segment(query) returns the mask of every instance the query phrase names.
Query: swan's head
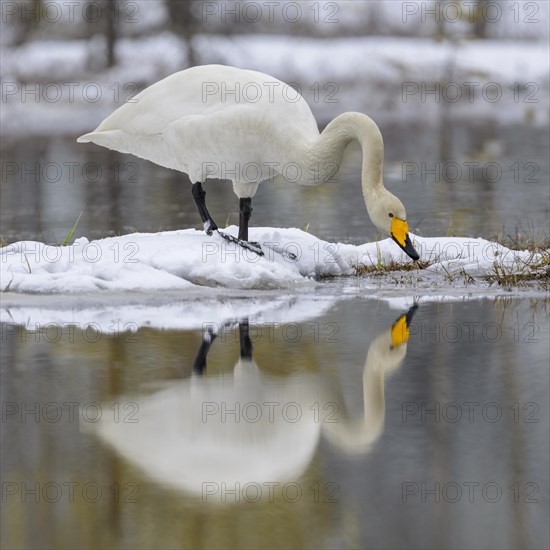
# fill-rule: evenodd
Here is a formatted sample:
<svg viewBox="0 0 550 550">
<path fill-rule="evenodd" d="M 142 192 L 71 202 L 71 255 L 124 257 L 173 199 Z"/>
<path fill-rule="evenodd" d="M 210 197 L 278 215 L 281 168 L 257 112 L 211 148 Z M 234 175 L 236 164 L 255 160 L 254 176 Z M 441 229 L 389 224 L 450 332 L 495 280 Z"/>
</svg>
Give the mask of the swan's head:
<svg viewBox="0 0 550 550">
<path fill-rule="evenodd" d="M 370 217 L 375 226 L 383 233 L 392 237 L 402 250 L 414 260 L 418 260 L 419 256 L 412 244 L 408 232 L 408 227 L 405 208 L 401 201 L 394 195 L 386 189 L 382 189 L 380 193 L 367 201 L 367 209 Z"/>
</svg>

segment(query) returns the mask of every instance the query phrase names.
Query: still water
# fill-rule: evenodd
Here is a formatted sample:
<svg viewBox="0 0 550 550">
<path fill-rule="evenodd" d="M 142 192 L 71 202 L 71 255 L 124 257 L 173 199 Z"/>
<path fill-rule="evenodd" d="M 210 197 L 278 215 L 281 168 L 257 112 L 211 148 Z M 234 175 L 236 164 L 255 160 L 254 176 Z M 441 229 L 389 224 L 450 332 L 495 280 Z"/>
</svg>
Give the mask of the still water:
<svg viewBox="0 0 550 550">
<path fill-rule="evenodd" d="M 185 322 L 173 323 L 160 308 L 171 296 L 163 296 L 154 323 L 135 322 L 100 333 L 84 325 L 17 323 L 28 316 L 4 303 L 6 323 L 2 324 L 1 379 L 2 547 L 26 549 L 169 548 L 548 548 L 549 316 L 547 299 L 488 299 L 435 303 L 422 296 L 415 312 L 407 304 L 367 298 L 363 280 L 319 281 L 307 308 L 277 292 L 223 297 L 210 308 L 194 308 L 197 294 L 172 296 Z M 406 203 L 411 231 L 426 236 L 449 235 L 488 237 L 510 234 L 541 240 L 548 235 L 548 132 L 539 128 L 449 124 L 444 133 L 424 121 L 422 125 L 381 126 L 386 143 L 385 182 Z M 83 211 L 75 236 L 98 238 L 117 234 L 201 227 L 184 176 L 146 162 L 61 138 L 2 143 L 1 238 L 9 243 L 23 238 L 60 243 Z M 261 186 L 255 198 L 252 225 L 305 228 L 320 238 L 359 244 L 377 236 L 366 214 L 360 191 L 360 153 L 352 149 L 335 182 L 311 190 L 279 181 Z M 220 225 L 238 222 L 237 201 L 229 185 L 206 184 L 208 208 Z M 85 297 L 49 297 L 49 307 L 68 308 L 77 316 Z M 36 296 L 19 296 L 20 306 L 38 320 L 46 309 Z M 289 302 L 278 308 L 263 307 L 277 300 Z M 227 308 L 236 313 L 220 324 Z M 133 307 L 142 307 L 139 295 L 133 297 Z M 112 307 L 125 307 L 120 295 Z"/>
<path fill-rule="evenodd" d="M 11 548 L 489 548 L 548 548 L 549 318 L 547 301 L 499 299 L 432 303 L 422 301 L 416 311 L 390 308 L 385 302 L 356 298 L 326 300 L 318 306 L 293 314 L 293 298 L 288 299 L 286 321 L 268 314 L 208 325 L 208 315 L 196 319 L 195 330 L 160 330 L 143 327 L 134 332 L 102 334 L 67 327 L 59 332 L 37 327 L 32 331 L 7 323 L 2 326 L 2 548 Z M 213 341 L 208 328 L 219 332 Z"/>
<path fill-rule="evenodd" d="M 424 122 L 420 125 L 380 125 L 385 141 L 385 182 L 387 187 L 401 198 L 407 208 L 410 230 L 422 236 L 471 236 L 487 238 L 519 235 L 541 242 L 549 236 L 548 218 L 550 198 L 548 144 L 548 131 L 537 126 L 501 127 L 489 121 L 466 125 L 449 121 L 444 130 Z M 5 140 L 1 152 L 2 159 L 0 236 L 7 242 L 26 239 L 60 243 L 83 211 L 75 236 L 83 235 L 91 239 L 135 231 L 152 232 L 202 226 L 191 199 L 190 184 L 186 176 L 131 156 L 108 151 L 92 144 L 77 144 L 73 138 L 29 139 L 10 143 Z M 283 180 L 262 184 L 253 200 L 252 226 L 308 228 L 314 235 L 327 240 L 360 244 L 379 237 L 366 212 L 360 185 L 361 154 L 359 148 L 350 147 L 339 172 L 330 183 L 314 188 L 300 186 Z M 212 182 L 205 185 L 209 210 L 220 227 L 238 223 L 238 202 L 230 185 Z"/>
</svg>

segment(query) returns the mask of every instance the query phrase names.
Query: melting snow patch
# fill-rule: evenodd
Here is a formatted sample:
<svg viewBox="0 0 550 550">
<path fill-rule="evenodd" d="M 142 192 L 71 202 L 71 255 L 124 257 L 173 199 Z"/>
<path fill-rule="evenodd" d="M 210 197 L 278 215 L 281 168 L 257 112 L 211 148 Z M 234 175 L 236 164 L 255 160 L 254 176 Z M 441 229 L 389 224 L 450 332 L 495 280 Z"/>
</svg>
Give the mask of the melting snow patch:
<svg viewBox="0 0 550 550">
<path fill-rule="evenodd" d="M 321 277 L 354 275 L 357 270 L 397 269 L 413 263 L 391 239 L 357 246 L 324 241 L 298 229 L 252 228 L 249 239 L 260 243 L 265 253 L 263 257 L 227 241 L 217 234 L 210 237 L 203 232 L 192 229 L 150 234 L 138 233 L 92 241 L 82 237 L 69 246 L 53 246 L 33 241 L 18 242 L 0 249 L 1 287 L 3 291 L 46 294 L 59 293 L 95 293 L 104 291 L 189 290 L 200 286 L 236 289 L 294 289 L 309 285 Z M 451 237 L 426 238 L 410 235 L 426 269 L 416 272 L 432 277 L 438 286 L 444 285 L 453 274 L 466 273 L 472 279 L 492 274 L 495 264 L 509 272 L 524 272 L 526 265 L 534 265 L 539 258 L 529 251 L 514 251 L 487 240 Z M 235 236 L 238 228 L 231 226 L 224 231 Z"/>
</svg>

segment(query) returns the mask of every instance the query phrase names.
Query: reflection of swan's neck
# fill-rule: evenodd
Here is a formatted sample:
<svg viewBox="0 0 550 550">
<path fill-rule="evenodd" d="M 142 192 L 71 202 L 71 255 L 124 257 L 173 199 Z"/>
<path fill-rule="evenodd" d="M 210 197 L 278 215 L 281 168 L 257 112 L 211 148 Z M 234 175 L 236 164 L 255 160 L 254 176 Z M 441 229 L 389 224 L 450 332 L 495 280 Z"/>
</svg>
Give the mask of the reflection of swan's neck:
<svg viewBox="0 0 550 550">
<path fill-rule="evenodd" d="M 355 419 L 345 418 L 337 423 L 323 425 L 324 432 L 335 445 L 351 453 L 364 452 L 380 435 L 384 427 L 385 411 L 384 386 L 385 376 L 399 367 L 406 354 L 406 344 L 402 344 L 396 347 L 392 347 L 392 328 L 389 328 L 377 337 L 370 345 L 365 362 L 363 373 L 363 399 L 364 413 L 362 418 Z"/>
</svg>

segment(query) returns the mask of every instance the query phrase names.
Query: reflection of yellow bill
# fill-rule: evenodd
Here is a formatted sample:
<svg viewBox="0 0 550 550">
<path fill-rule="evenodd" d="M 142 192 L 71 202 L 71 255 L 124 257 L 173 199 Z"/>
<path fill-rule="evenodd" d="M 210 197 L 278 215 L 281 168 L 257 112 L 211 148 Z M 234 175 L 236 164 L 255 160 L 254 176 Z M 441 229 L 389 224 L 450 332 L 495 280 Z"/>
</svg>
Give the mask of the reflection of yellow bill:
<svg viewBox="0 0 550 550">
<path fill-rule="evenodd" d="M 395 347 L 407 342 L 409 338 L 409 330 L 407 322 L 407 316 L 403 315 L 393 324 L 391 334 L 392 346 Z"/>
<path fill-rule="evenodd" d="M 406 221 L 393 217 L 391 225 L 391 234 L 394 238 L 402 247 L 406 247 L 406 240 L 408 233 L 408 224 Z"/>
</svg>

